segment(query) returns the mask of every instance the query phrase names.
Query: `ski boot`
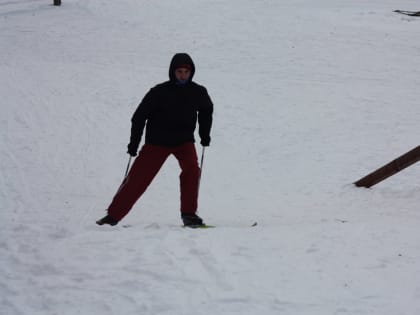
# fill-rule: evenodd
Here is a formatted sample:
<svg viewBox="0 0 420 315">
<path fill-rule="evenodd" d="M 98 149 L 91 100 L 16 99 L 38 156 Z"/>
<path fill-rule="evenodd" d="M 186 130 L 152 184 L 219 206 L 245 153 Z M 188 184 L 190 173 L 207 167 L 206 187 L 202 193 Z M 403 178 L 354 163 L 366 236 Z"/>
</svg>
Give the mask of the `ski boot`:
<svg viewBox="0 0 420 315">
<path fill-rule="evenodd" d="M 181 217 L 183 221 L 185 227 L 200 227 L 205 226 L 204 222 L 203 221 L 198 215 L 194 214 L 181 214 Z"/>
<path fill-rule="evenodd" d="M 118 224 L 118 221 L 114 219 L 108 215 L 107 215 L 101 219 L 97 221 L 96 220 L 96 224 L 101 225 L 108 224 L 112 226 L 114 226 Z"/>
</svg>

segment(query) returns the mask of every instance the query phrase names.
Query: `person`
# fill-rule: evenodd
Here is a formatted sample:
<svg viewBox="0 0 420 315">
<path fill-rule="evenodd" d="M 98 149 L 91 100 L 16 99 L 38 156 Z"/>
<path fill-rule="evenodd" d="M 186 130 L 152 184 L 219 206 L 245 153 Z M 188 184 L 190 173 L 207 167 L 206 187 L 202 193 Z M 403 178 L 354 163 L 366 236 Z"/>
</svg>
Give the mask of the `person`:
<svg viewBox="0 0 420 315">
<path fill-rule="evenodd" d="M 136 110 L 132 118 L 131 135 L 127 153 L 135 158 L 145 127 L 145 142 L 126 177 L 119 188 L 107 210 L 107 215 L 95 223 L 99 225 L 115 225 L 124 218 L 145 191 L 168 157 L 172 154 L 177 159 L 181 169 L 180 180 L 180 210 L 182 220 L 185 226 L 197 226 L 204 225 L 203 221 L 197 214 L 197 205 L 200 171 L 195 145 L 194 134 L 198 120 L 198 133 L 203 147 L 209 146 L 211 140 L 210 133 L 212 124 L 213 104 L 206 88 L 192 81 L 195 71 L 195 66 L 190 56 L 185 53 L 177 53 L 172 58 L 169 69 L 169 80 L 154 87 L 146 94 Z"/>
</svg>

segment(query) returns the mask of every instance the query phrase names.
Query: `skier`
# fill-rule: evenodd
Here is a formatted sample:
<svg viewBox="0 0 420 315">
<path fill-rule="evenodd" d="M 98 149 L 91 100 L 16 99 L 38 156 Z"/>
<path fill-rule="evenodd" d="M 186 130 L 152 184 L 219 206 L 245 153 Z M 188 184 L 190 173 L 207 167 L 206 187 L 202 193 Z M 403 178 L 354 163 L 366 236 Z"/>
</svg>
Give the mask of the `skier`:
<svg viewBox="0 0 420 315">
<path fill-rule="evenodd" d="M 95 223 L 99 225 L 116 225 L 131 209 L 135 203 L 143 194 L 169 155 L 174 155 L 180 165 L 181 217 L 185 226 L 197 226 L 204 225 L 203 220 L 196 214 L 200 171 L 195 145 L 194 133 L 198 119 L 201 146 L 207 147 L 210 143 L 210 133 L 212 122 L 213 105 L 205 87 L 192 81 L 195 71 L 195 67 L 193 61 L 187 53 L 177 53 L 172 58 L 169 69 L 169 80 L 154 87 L 146 94 L 132 117 L 131 135 L 127 153 L 132 157 L 136 156 L 145 126 L 145 142 L 126 177 L 119 188 L 107 210 L 107 215 Z"/>
</svg>

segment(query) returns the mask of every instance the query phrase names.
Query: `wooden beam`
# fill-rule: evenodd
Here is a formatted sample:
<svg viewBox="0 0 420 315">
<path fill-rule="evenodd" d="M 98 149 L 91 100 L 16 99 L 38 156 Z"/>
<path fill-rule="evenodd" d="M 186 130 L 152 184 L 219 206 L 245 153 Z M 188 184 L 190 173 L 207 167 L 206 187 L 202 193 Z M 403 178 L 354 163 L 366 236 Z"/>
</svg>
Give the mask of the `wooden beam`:
<svg viewBox="0 0 420 315">
<path fill-rule="evenodd" d="M 404 169 L 417 162 L 420 160 L 420 146 L 417 147 L 401 156 L 371 173 L 354 183 L 358 187 L 364 187 L 368 188 L 399 172 Z"/>
</svg>

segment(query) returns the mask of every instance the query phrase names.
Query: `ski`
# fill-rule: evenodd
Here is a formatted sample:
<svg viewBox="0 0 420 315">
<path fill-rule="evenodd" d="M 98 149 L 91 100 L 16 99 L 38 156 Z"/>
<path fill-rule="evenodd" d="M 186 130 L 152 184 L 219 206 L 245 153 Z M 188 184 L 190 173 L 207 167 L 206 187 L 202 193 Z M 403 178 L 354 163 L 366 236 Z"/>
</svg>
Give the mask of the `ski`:
<svg viewBox="0 0 420 315">
<path fill-rule="evenodd" d="M 193 225 L 185 226 L 185 225 L 181 227 L 187 228 L 191 228 L 196 229 L 196 228 L 200 229 L 215 228 L 217 227 L 214 225 L 210 225 L 205 224 L 201 225 Z M 255 227 L 259 225 L 257 224 L 259 223 L 255 222 L 248 227 Z"/>
<path fill-rule="evenodd" d="M 199 229 L 203 229 L 214 228 L 217 226 L 213 225 L 201 224 L 203 225 L 185 225 L 181 226 L 184 228 Z"/>
<path fill-rule="evenodd" d="M 214 225 L 202 224 L 204 225 L 187 225 L 189 226 L 184 225 L 180 225 L 180 227 L 184 228 L 197 229 L 204 229 L 215 228 L 218 226 Z M 134 226 L 130 224 L 123 224 L 125 225 L 120 225 L 120 227 L 125 228 L 131 228 Z M 255 222 L 250 225 L 247 226 L 250 227 L 255 227 L 259 225 L 257 224 L 259 223 Z M 169 225 L 172 227 L 174 227 L 174 225 Z"/>
<path fill-rule="evenodd" d="M 394 10 L 394 12 L 410 16 L 420 16 L 420 11 L 416 12 L 417 11 L 408 11 L 398 10 Z"/>
</svg>

